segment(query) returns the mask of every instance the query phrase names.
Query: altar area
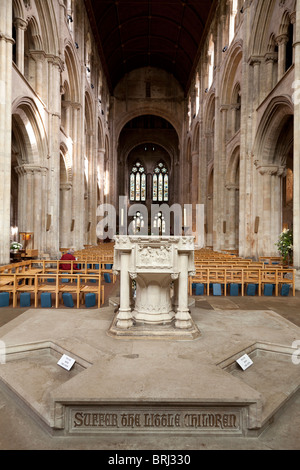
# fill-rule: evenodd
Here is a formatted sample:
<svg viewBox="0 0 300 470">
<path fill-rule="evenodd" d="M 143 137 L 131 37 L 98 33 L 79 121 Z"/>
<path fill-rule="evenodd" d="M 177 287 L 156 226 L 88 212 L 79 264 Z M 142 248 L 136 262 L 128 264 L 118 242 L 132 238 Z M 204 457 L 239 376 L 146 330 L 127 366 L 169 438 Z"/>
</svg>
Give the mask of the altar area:
<svg viewBox="0 0 300 470">
<path fill-rule="evenodd" d="M 194 258 L 194 238 L 190 236 L 161 236 L 121 235 L 115 237 L 114 258 L 114 273 L 120 275 L 120 297 L 116 316 L 108 333 L 119 336 L 143 336 L 168 337 L 173 336 L 194 339 L 199 336 L 200 332 L 194 323 L 190 313 L 188 291 L 188 281 L 189 275 L 193 275 L 195 271 Z"/>
</svg>

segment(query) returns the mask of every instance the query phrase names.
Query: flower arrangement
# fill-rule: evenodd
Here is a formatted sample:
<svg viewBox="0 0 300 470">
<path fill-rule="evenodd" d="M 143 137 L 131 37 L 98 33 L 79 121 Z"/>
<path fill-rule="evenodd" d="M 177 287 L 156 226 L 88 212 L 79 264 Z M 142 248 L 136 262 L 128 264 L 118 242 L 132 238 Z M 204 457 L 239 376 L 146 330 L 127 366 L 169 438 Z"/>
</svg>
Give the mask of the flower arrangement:
<svg viewBox="0 0 300 470">
<path fill-rule="evenodd" d="M 293 255 L 293 231 L 289 229 L 284 229 L 280 235 L 278 242 L 275 245 L 277 246 L 278 250 L 283 258 L 283 262 L 289 264 L 290 261 L 292 261 Z"/>
<path fill-rule="evenodd" d="M 12 242 L 10 248 L 11 251 L 14 251 L 22 249 L 22 244 L 17 242 Z"/>
</svg>

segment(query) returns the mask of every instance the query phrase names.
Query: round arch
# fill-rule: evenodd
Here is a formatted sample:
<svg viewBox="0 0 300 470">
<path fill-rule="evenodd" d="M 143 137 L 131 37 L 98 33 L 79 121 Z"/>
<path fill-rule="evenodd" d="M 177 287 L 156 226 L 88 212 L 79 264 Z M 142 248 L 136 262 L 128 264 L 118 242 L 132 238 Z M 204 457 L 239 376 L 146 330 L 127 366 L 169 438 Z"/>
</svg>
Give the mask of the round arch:
<svg viewBox="0 0 300 470">
<path fill-rule="evenodd" d="M 242 41 L 238 41 L 231 45 L 230 53 L 227 59 L 227 64 L 224 73 L 222 81 L 222 86 L 220 94 L 221 104 L 231 104 L 232 94 L 237 81 L 237 77 L 243 54 Z"/>
<path fill-rule="evenodd" d="M 264 113 L 257 132 L 253 149 L 253 153 L 257 157 L 259 164 L 282 164 L 282 161 L 278 160 L 279 156 L 275 149 L 280 145 L 279 138 L 281 132 L 284 128 L 287 122 L 293 115 L 293 104 L 289 96 L 277 96 L 272 99 Z"/>
<path fill-rule="evenodd" d="M 44 123 L 41 115 L 35 103 L 30 98 L 23 98 L 12 104 L 12 118 L 13 126 L 17 126 L 19 130 L 19 136 L 21 133 L 24 144 L 24 150 L 26 149 L 25 155 L 27 159 L 27 163 L 38 164 L 42 164 L 48 153 L 47 135 L 45 131 Z"/>
<path fill-rule="evenodd" d="M 159 117 L 164 119 L 172 125 L 176 132 L 179 140 L 181 135 L 181 125 L 178 119 L 176 119 L 174 115 L 158 108 L 153 107 L 153 104 L 143 104 L 143 107 L 137 107 L 131 112 L 124 115 L 116 124 L 116 140 L 119 141 L 120 135 L 125 125 L 135 118 L 140 116 L 147 115 L 151 115 Z"/>
</svg>

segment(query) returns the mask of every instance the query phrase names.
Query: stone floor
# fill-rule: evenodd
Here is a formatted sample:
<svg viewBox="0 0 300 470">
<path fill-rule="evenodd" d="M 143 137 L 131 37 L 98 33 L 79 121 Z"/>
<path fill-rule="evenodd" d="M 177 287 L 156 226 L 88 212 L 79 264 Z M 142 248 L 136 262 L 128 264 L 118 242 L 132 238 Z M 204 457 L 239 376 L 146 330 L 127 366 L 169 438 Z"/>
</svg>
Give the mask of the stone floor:
<svg viewBox="0 0 300 470">
<path fill-rule="evenodd" d="M 298 450 L 300 446 L 300 391 L 296 393 L 293 398 L 275 418 L 273 423 L 258 438 L 240 437 L 228 437 L 220 436 L 216 437 L 198 436 L 160 435 L 151 434 L 147 435 L 132 435 L 125 433 L 121 435 L 106 435 L 87 437 L 54 437 L 38 424 L 32 416 L 27 414 L 21 403 L 15 399 L 4 390 L 0 388 L 0 450 L 105 450 L 109 452 L 129 450 L 133 456 L 138 450 L 153 450 L 160 451 L 181 450 L 187 453 L 194 450 Z M 210 312 L 236 311 L 237 319 L 243 328 L 243 312 L 258 310 L 269 310 L 275 312 L 293 324 L 300 327 L 300 292 L 297 292 L 295 297 L 201 297 L 195 297 L 195 305 L 194 312 L 197 318 L 202 318 Z M 16 320 L 21 319 L 28 309 L 22 309 L 0 308 L 0 326 L 5 333 L 9 332 Z M 119 340 L 115 340 L 117 350 L 120 346 Z M 300 376 L 300 365 L 295 370 Z M 188 354 L 189 348 L 188 342 L 185 348 Z M 183 343 L 182 347 L 184 352 L 185 345 Z"/>
</svg>

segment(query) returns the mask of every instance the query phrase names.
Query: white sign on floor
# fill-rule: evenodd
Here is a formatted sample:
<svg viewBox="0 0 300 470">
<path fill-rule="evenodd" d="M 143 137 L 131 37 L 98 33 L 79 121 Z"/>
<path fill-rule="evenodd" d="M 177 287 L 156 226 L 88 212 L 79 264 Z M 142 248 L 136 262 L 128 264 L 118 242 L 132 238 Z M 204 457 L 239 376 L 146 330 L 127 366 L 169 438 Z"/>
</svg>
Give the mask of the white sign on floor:
<svg viewBox="0 0 300 470">
<path fill-rule="evenodd" d="M 70 357 L 65 354 L 63 354 L 63 355 L 57 363 L 59 365 L 67 370 L 70 370 L 74 364 L 75 362 L 75 360 L 74 359 Z"/>
<path fill-rule="evenodd" d="M 245 370 L 253 364 L 253 362 L 247 354 L 244 355 L 236 361 L 240 366 L 243 370 Z"/>
</svg>

